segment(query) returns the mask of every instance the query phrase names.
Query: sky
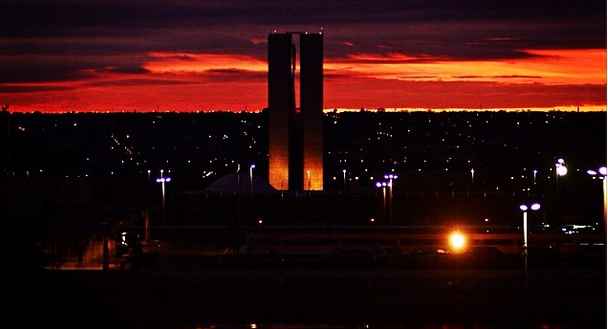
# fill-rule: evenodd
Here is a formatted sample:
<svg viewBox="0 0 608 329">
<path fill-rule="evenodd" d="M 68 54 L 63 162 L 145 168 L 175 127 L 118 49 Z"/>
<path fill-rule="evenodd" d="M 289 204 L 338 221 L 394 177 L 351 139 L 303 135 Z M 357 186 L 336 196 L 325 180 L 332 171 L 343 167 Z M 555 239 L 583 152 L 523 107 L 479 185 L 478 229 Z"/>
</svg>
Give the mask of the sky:
<svg viewBox="0 0 608 329">
<path fill-rule="evenodd" d="M 604 0 L 572 1 L 554 0 L 500 1 L 478 0 L 441 1 L 406 0 L 342 1 L 156 0 L 5 0 L 0 3 L 0 103 L 9 104 L 12 111 L 131 111 L 260 110 L 267 105 L 266 64 L 267 36 L 270 31 L 323 31 L 325 39 L 324 86 L 324 108 L 560 108 L 606 109 L 606 4 Z"/>
</svg>

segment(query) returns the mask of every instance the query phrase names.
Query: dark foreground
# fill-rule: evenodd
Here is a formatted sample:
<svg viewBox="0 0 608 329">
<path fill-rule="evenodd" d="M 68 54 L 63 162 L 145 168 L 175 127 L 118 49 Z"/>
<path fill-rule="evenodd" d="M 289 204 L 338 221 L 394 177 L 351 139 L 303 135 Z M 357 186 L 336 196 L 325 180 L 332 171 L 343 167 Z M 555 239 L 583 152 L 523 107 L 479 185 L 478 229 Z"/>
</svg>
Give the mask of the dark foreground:
<svg viewBox="0 0 608 329">
<path fill-rule="evenodd" d="M 441 270 L 381 269 L 246 269 L 212 269 L 194 272 L 93 272 L 79 271 L 37 272 L 24 284 L 30 317 L 24 318 L 22 328 L 41 324 L 45 327 L 112 328 L 247 328 L 458 328 L 606 328 L 606 272 L 602 266 L 592 269 L 531 270 L 527 281 L 520 270 L 447 269 Z"/>
</svg>

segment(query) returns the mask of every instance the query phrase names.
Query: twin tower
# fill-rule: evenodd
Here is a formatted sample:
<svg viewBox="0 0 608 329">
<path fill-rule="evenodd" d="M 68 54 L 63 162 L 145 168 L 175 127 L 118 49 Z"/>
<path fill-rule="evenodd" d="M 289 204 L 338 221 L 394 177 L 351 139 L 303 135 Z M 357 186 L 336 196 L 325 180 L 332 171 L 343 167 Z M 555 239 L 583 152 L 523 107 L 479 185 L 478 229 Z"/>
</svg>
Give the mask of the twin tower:
<svg viewBox="0 0 608 329">
<path fill-rule="evenodd" d="M 323 33 L 289 32 L 287 33 L 273 33 L 268 36 L 268 67 L 269 151 L 269 184 L 277 190 L 302 191 L 323 191 L 323 141 L 322 124 L 323 102 Z M 300 108 L 296 107 L 295 87 L 296 69 L 296 47 L 294 43 L 294 36 L 299 36 L 300 64 L 299 72 L 300 78 Z"/>
</svg>

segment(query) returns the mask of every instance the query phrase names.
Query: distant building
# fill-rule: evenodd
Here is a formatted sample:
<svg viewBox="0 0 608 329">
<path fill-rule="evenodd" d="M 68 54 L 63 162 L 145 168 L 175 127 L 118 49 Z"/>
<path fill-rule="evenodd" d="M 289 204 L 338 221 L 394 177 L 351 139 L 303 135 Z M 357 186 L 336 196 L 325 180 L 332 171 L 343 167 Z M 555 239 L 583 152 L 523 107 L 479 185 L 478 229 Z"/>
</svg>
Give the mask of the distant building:
<svg viewBox="0 0 608 329">
<path fill-rule="evenodd" d="M 296 191 L 309 190 L 323 191 L 323 142 L 322 121 L 323 99 L 323 33 L 273 33 L 268 36 L 268 86 L 269 130 L 269 182 L 275 189 Z M 296 54 L 292 37 L 296 34 L 300 37 L 300 79 L 301 113 L 296 112 L 295 96 Z"/>
</svg>

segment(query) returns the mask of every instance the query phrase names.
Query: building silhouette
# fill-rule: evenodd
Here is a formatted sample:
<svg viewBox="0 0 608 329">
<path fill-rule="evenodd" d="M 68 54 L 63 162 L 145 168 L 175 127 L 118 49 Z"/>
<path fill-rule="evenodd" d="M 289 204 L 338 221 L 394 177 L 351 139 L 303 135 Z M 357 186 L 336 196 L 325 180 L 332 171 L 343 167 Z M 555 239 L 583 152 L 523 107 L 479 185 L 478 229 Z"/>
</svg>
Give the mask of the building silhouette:
<svg viewBox="0 0 608 329">
<path fill-rule="evenodd" d="M 323 141 L 322 122 L 323 100 L 323 33 L 286 32 L 288 33 L 271 33 L 268 38 L 268 80 L 269 136 L 269 182 L 275 189 L 295 191 L 310 190 L 323 191 Z M 300 112 L 297 111 L 295 99 L 296 48 L 292 38 L 298 34 L 300 43 Z"/>
</svg>

